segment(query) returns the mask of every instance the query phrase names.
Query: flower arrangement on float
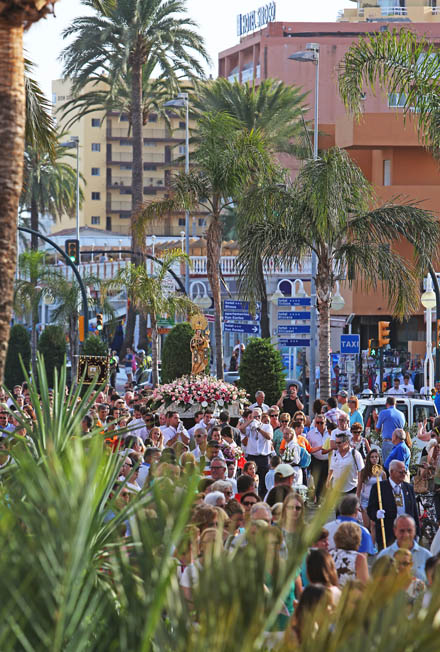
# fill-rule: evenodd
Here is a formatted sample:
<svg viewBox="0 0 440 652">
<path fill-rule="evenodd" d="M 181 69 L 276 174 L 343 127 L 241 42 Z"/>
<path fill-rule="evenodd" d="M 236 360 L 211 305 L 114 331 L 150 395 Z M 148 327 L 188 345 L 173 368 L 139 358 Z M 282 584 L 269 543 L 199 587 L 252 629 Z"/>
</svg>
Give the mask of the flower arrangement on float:
<svg viewBox="0 0 440 652">
<path fill-rule="evenodd" d="M 197 376 L 184 376 L 154 389 L 150 398 L 151 409 L 167 408 L 172 405 L 176 409 L 186 410 L 202 408 L 225 409 L 237 403 L 241 404 L 246 402 L 247 398 L 246 391 L 216 378 L 204 375 Z"/>
</svg>

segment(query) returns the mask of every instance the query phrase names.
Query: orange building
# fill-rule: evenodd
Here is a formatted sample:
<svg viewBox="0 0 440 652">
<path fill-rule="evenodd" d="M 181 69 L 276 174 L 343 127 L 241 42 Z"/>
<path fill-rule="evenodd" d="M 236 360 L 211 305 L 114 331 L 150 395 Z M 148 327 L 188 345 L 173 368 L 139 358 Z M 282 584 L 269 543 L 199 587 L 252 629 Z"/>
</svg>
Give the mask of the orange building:
<svg viewBox="0 0 440 652">
<path fill-rule="evenodd" d="M 410 28 L 440 48 L 440 22 L 411 23 L 408 12 L 403 15 L 401 10 L 392 18 L 388 12 L 365 21 L 360 17 L 358 22 L 319 23 L 297 23 L 275 22 L 241 39 L 239 44 L 219 53 L 219 75 L 229 79 L 259 83 L 262 79 L 273 78 L 296 85 L 309 92 L 309 120 L 313 120 L 315 72 L 313 64 L 287 59 L 292 53 L 305 49 L 307 43 L 318 43 L 320 47 L 319 127 L 321 148 L 336 145 L 347 150 L 374 186 L 380 201 L 385 202 L 400 196 L 397 201 L 412 200 L 423 202 L 422 207 L 433 210 L 440 215 L 440 172 L 438 164 L 419 142 L 414 122 L 410 119 L 404 124 L 398 96 L 367 93 L 364 102 L 364 116 L 360 123 L 346 113 L 338 92 L 338 65 L 351 44 L 363 35 L 403 27 Z M 346 302 L 344 314 L 355 313 L 354 332 L 361 332 L 361 346 L 365 350 L 369 338 L 377 337 L 377 321 L 390 317 L 386 299 L 380 292 L 366 294 L 362 291 L 345 287 L 342 293 Z M 420 312 L 402 324 L 392 322 L 392 346 L 405 347 L 411 340 L 421 343 L 408 345 L 416 352 L 422 352 L 425 333 L 423 309 L 420 304 Z M 295 175 L 300 163 L 293 158 L 282 155 L 281 162 Z M 435 268 L 440 271 L 440 261 L 434 261 Z M 341 14 L 341 19 L 347 21 L 347 17 Z M 348 19 L 355 19 L 352 12 Z"/>
</svg>

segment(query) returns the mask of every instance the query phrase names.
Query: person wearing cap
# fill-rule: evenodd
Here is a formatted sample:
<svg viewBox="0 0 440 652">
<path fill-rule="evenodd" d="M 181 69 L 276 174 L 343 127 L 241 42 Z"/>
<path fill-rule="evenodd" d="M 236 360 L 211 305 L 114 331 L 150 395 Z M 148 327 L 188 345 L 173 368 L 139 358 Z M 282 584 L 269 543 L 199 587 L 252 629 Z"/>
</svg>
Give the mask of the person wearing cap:
<svg viewBox="0 0 440 652">
<path fill-rule="evenodd" d="M 405 465 L 407 472 L 409 468 L 411 454 L 409 449 L 406 443 L 406 434 L 404 430 L 400 428 L 398 428 L 393 431 L 392 438 L 392 442 L 394 447 L 388 456 L 384 463 L 384 467 L 387 472 L 390 464 L 392 460 L 398 460 L 402 461 Z"/>
<path fill-rule="evenodd" d="M 340 390 L 337 395 L 338 405 L 339 409 L 340 409 L 347 414 L 351 413 L 350 412 L 350 409 L 348 403 L 348 395 L 347 391 L 343 390 Z"/>
</svg>

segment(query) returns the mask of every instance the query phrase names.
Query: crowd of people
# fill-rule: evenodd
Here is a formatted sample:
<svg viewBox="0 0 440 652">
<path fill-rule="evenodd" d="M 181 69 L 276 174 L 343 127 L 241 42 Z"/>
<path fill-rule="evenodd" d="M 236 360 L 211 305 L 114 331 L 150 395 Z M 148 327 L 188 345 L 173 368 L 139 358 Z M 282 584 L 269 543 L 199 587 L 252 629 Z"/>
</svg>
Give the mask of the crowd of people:
<svg viewBox="0 0 440 652">
<path fill-rule="evenodd" d="M 244 410 L 234 426 L 227 409 L 217 414 L 209 408 L 196 411 L 190 428 L 176 411 L 151 411 L 148 390 L 136 391 L 127 386 L 125 393 L 118 393 L 110 386 L 97 394 L 81 424 L 82 435 L 100 431 L 109 449 L 120 456 L 120 472 L 112 493 L 107 518 L 114 518 L 115 512 L 141 492 L 148 492 L 158 478 L 176 479 L 187 469 L 200 475 L 186 543 L 175 551 L 176 571 L 183 594 L 189 605 L 203 565 L 215 546 L 223 555 L 252 543 L 257 535 L 265 537 L 275 559 L 287 559 L 309 519 L 319 508 L 329 490 L 336 486 L 340 495 L 336 511 L 312 544 L 284 601 L 275 628 L 300 641 L 303 616 L 319 603 L 331 609 L 339 600 L 343 589 L 362 591 L 376 574 L 398 577 L 410 604 L 429 604 L 431 589 L 440 557 L 440 534 L 436 535 L 429 550 L 420 543 L 420 516 L 410 472 L 411 444 L 402 413 L 396 409 L 394 395 L 388 395 L 385 408 L 376 418 L 374 437 L 366 438 L 358 399 L 342 390 L 338 396 L 315 400 L 312 415 L 306 415 L 296 385 L 292 384 L 274 405 L 265 404 L 265 392 L 257 391 L 254 403 Z M 14 432 L 21 433 L 21 417 L 35 421 L 35 410 L 26 384 L 14 386 L 12 399 L 0 390 L 0 429 L 5 439 Z M 426 443 L 418 469 L 440 483 L 440 416 L 420 435 Z M 130 537 L 130 523 L 127 519 L 124 536 Z M 270 578 L 265 583 L 265 590 L 271 591 Z"/>
</svg>

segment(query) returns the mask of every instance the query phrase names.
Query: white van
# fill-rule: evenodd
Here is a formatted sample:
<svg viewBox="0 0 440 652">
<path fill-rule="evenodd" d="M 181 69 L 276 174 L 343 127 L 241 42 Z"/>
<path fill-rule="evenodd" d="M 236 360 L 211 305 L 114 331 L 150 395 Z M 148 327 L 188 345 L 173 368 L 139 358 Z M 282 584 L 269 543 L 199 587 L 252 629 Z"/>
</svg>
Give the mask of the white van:
<svg viewBox="0 0 440 652">
<path fill-rule="evenodd" d="M 418 424 L 426 419 L 437 416 L 437 410 L 434 402 L 430 399 L 411 398 L 395 396 L 396 402 L 396 408 L 404 414 L 406 427 L 410 427 L 414 424 Z M 363 398 L 359 400 L 359 409 L 363 418 L 365 428 L 374 428 L 371 417 L 372 411 L 376 410 L 378 414 L 386 407 L 386 396 L 367 399 Z"/>
</svg>

